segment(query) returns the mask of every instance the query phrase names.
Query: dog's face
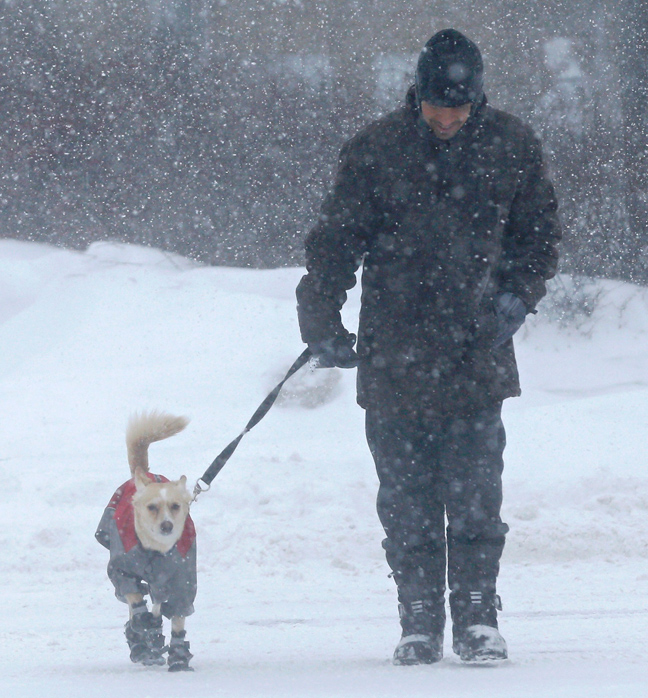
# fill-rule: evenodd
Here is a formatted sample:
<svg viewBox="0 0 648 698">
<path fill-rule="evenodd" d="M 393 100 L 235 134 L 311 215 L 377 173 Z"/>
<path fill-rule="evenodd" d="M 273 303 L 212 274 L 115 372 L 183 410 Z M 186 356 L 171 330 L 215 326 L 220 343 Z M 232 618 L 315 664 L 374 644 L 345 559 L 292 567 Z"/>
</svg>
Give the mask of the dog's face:
<svg viewBox="0 0 648 698">
<path fill-rule="evenodd" d="M 182 476 L 179 480 L 163 483 L 158 483 L 150 481 L 141 470 L 137 469 L 134 477 L 137 489 L 133 497 L 133 503 L 136 534 L 143 547 L 165 553 L 169 551 L 181 537 L 189 511 L 191 496 L 186 487 L 186 477 Z"/>
</svg>

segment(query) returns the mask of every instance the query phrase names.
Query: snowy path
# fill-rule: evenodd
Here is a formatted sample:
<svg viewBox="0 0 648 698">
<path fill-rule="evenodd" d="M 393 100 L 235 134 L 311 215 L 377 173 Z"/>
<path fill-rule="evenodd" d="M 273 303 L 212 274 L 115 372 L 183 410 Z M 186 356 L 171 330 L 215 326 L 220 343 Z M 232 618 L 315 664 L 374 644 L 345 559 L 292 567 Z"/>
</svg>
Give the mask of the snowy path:
<svg viewBox="0 0 648 698">
<path fill-rule="evenodd" d="M 396 639 L 396 629 L 385 594 L 363 599 L 356 590 L 348 598 L 316 601 L 317 589 L 312 589 L 306 606 L 302 597 L 291 604 L 280 586 L 251 595 L 242 609 L 209 602 L 219 591 L 204 579 L 201 609 L 189 623 L 196 656 L 196 672 L 191 675 L 169 675 L 161 669 L 132 666 L 125 661 L 119 622 L 111 622 L 113 606 L 98 598 L 94 610 L 91 595 L 76 605 L 58 600 L 55 591 L 50 592 L 52 607 L 47 618 L 35 619 L 35 628 L 3 637 L 8 669 L 2 682 L 12 696 L 114 696 L 123 691 L 128 696 L 178 695 L 243 697 L 248 696 L 445 696 L 449 697 L 478 696 L 642 697 L 646 695 L 645 645 L 648 610 L 641 608 L 632 577 L 638 570 L 596 565 L 564 565 L 560 569 L 504 566 L 502 591 L 509 599 L 502 627 L 512 646 L 511 660 L 499 668 L 464 667 L 453 657 L 448 642 L 444 661 L 431 667 L 394 667 L 387 661 Z M 542 601 L 544 611 L 531 611 L 525 597 L 533 588 L 536 602 Z M 76 619 L 75 627 L 62 638 L 60 632 L 68 612 Z M 570 588 L 587 588 L 587 599 L 568 593 Z M 625 592 L 611 602 L 610 589 Z"/>
</svg>

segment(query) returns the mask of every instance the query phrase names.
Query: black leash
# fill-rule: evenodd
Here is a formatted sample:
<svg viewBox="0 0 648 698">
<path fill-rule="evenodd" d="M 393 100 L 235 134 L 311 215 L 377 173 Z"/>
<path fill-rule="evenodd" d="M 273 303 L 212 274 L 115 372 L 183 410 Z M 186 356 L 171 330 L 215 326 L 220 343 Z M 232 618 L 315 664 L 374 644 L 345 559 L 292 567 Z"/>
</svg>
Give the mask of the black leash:
<svg viewBox="0 0 648 698">
<path fill-rule="evenodd" d="M 208 490 L 212 482 L 225 465 L 236 449 L 243 436 L 253 428 L 268 412 L 276 400 L 285 382 L 304 365 L 308 362 L 312 355 L 310 349 L 306 348 L 289 369 L 285 377 L 262 402 L 253 415 L 242 432 L 218 455 L 195 485 L 193 495 L 194 502 L 200 493 Z"/>
</svg>

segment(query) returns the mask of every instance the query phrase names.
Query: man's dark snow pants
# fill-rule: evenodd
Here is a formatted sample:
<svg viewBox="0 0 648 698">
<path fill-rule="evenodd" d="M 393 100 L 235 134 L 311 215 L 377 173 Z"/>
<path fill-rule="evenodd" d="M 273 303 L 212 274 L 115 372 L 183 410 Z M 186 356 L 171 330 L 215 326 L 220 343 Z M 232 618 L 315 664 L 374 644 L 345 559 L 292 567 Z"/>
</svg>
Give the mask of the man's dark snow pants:
<svg viewBox="0 0 648 698">
<path fill-rule="evenodd" d="M 378 513 L 386 534 L 383 545 L 397 585 L 404 632 L 442 632 L 445 621 L 444 601 L 447 551 L 447 575 L 450 592 L 450 604 L 454 623 L 465 626 L 477 622 L 496 625 L 496 581 L 508 526 L 501 521 L 503 453 L 505 445 L 505 433 L 501 418 L 501 402 L 492 407 L 467 417 L 424 418 L 420 415 L 385 417 L 369 410 L 366 415 L 366 431 L 368 443 L 375 461 L 380 484 L 377 503 Z M 408 627 L 411 612 L 426 610 L 428 628 L 418 624 Z M 482 608 L 487 616 L 470 620 L 470 609 Z M 445 516 L 448 523 L 446 544 Z"/>
</svg>

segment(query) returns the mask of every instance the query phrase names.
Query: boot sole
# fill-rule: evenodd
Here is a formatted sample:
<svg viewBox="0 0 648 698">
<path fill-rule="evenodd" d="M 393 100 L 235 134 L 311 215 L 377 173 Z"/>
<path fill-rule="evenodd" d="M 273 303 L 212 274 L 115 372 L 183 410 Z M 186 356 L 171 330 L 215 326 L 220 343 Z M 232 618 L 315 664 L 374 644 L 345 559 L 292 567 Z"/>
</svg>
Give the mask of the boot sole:
<svg viewBox="0 0 648 698">
<path fill-rule="evenodd" d="M 407 642 L 401 641 L 397 647 L 391 662 L 397 666 L 410 666 L 422 664 L 433 664 L 439 662 L 443 657 L 442 639 L 437 643 L 433 643 L 425 640 L 426 636 L 410 635 L 412 636 L 406 636 Z"/>
<path fill-rule="evenodd" d="M 486 654 L 474 655 L 464 655 L 459 657 L 462 663 L 476 665 L 491 665 L 495 666 L 507 660 L 509 656 L 505 655 L 499 655 L 484 653 Z"/>
<path fill-rule="evenodd" d="M 168 671 L 172 673 L 185 672 L 193 672 L 194 668 L 188 665 L 182 664 L 175 664 L 169 666 Z"/>
<path fill-rule="evenodd" d="M 418 659 L 393 659 L 392 664 L 396 666 L 405 666 L 426 665 L 433 664 L 437 663 L 442 660 L 442 657 L 433 658 L 424 660 Z"/>
</svg>

